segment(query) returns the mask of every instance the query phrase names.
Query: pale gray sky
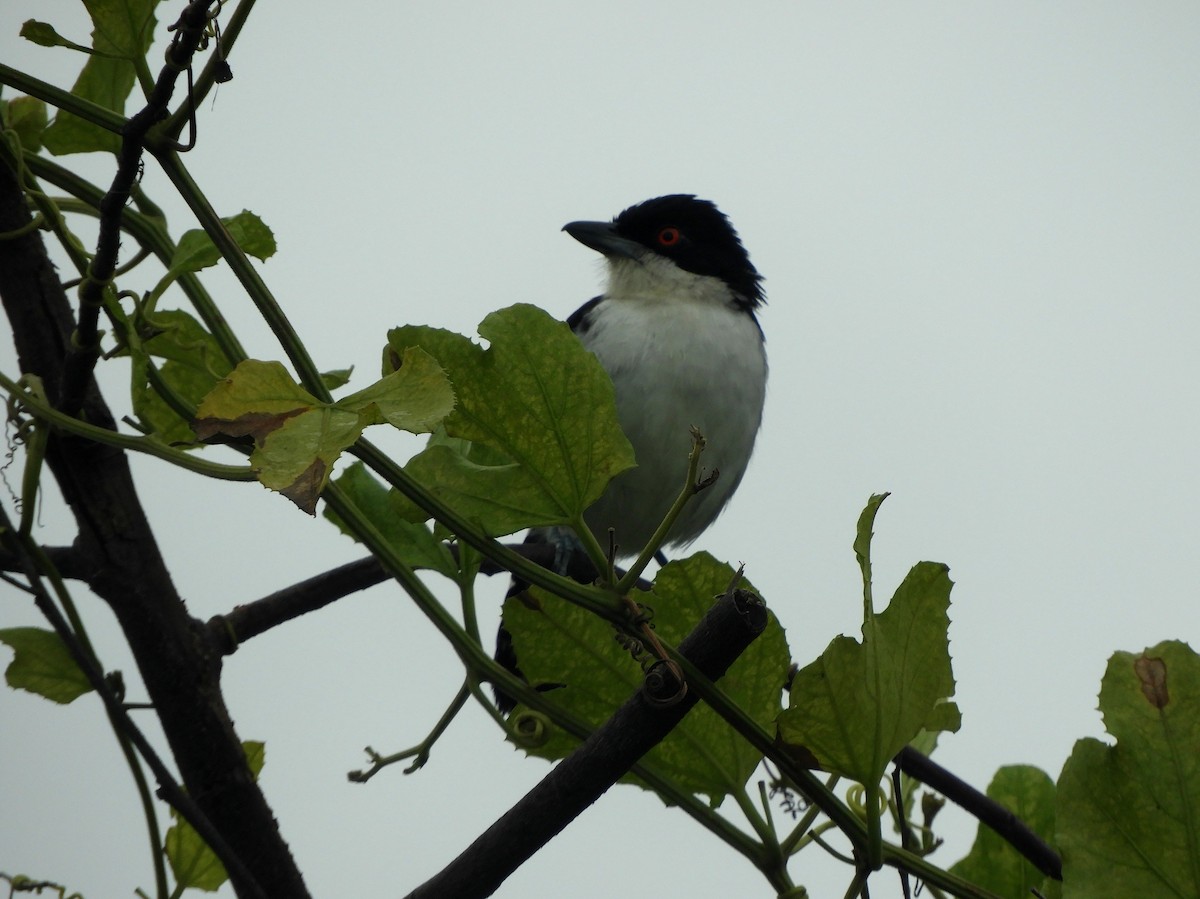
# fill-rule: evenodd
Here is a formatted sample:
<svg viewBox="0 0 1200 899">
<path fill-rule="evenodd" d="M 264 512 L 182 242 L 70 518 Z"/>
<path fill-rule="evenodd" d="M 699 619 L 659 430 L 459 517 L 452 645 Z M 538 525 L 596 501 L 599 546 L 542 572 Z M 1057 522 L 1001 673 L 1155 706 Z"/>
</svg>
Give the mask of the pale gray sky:
<svg viewBox="0 0 1200 899">
<path fill-rule="evenodd" d="M 1095 697 L 1109 653 L 1199 635 L 1190 567 L 1200 535 L 1195 512 L 1200 313 L 1200 104 L 1200 9 L 1191 3 L 817 4 L 784 3 L 430 4 L 261 4 L 232 57 L 235 78 L 201 109 L 199 148 L 186 160 L 222 215 L 252 208 L 276 231 L 280 252 L 261 269 L 323 369 L 358 365 L 358 387 L 372 378 L 387 327 L 413 321 L 469 332 L 490 309 L 530 301 L 563 318 L 600 286 L 594 256 L 558 230 L 566 220 L 606 217 L 651 195 L 693 191 L 729 213 L 766 280 L 771 389 L 758 452 L 731 509 L 696 545 L 746 568 L 786 628 L 795 659 L 807 663 L 837 634 L 858 631 L 859 577 L 850 547 L 856 516 L 871 492 L 893 491 L 876 524 L 876 593 L 884 598 L 917 559 L 948 562 L 954 582 L 951 638 L 963 732 L 944 739 L 937 759 L 982 789 L 1001 763 L 1035 763 L 1056 777 L 1076 738 L 1103 734 Z M 367 743 L 389 752 L 421 739 L 460 683 L 456 659 L 397 588 L 380 587 L 255 640 L 227 662 L 225 689 L 242 736 L 268 742 L 263 785 L 316 896 L 400 895 L 440 868 L 547 770 L 509 747 L 479 709 L 462 715 L 418 775 L 387 771 L 365 787 L 344 781 Z M 66 708 L 0 690 L 0 870 L 57 879 L 95 899 L 152 884 L 135 796 L 97 702 L 87 697 Z M 257 486 L 202 483 L 142 459 L 145 499 L 178 582 L 195 615 L 204 618 L 358 555 L 351 543 Z M 770 895 L 753 867 L 651 795 L 620 786 L 510 880 L 498 895 L 603 897 L 627 887 L 663 896 Z M 20 42 L 19 23 L 36 16 L 78 41 L 88 34 L 73 3 L 9 0 L 0 9 L 4 61 L 67 84 L 75 57 Z M 232 281 L 217 278 L 218 297 L 257 357 L 280 354 Z M 791 868 L 814 897 L 842 896 L 848 874 L 809 850 Z M 134 676 L 104 607 L 82 597 L 105 662 Z M 967 851 L 974 826 L 947 811 L 943 865 Z M 38 622 L 24 596 L 3 590 L 0 627 Z M 41 513 L 46 541 L 70 539 L 53 501 Z M 899 896 L 893 877 L 872 882 L 872 897 Z M 146 183 L 159 201 L 168 193 L 150 163 Z M 177 233 L 195 224 L 175 203 L 170 212 Z M 498 606 L 499 583 L 480 602 Z"/>
</svg>

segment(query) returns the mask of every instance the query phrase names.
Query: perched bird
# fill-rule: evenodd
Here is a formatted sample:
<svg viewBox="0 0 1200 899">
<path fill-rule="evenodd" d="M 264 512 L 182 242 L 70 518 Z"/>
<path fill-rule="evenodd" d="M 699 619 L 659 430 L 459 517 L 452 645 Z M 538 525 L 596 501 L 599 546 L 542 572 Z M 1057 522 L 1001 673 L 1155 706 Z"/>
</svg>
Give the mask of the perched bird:
<svg viewBox="0 0 1200 899">
<path fill-rule="evenodd" d="M 572 221 L 562 229 L 582 243 L 606 256 L 608 277 L 605 292 L 573 313 L 567 321 L 585 347 L 594 352 L 614 383 L 618 419 L 633 447 L 638 466 L 617 476 L 584 517 L 603 543 L 611 526 L 621 555 L 636 554 L 648 541 L 681 490 L 693 425 L 708 439 L 702 462 L 705 471 L 719 470 L 717 481 L 689 502 L 667 538 L 667 545 L 687 545 L 716 519 L 739 484 L 751 457 L 763 410 L 767 373 L 763 335 L 754 313 L 765 301 L 760 277 L 731 224 L 713 203 L 688 195 L 668 195 L 627 208 L 611 222 Z"/>
<path fill-rule="evenodd" d="M 682 489 L 694 426 L 707 440 L 701 462 L 704 473 L 720 472 L 715 482 L 691 499 L 669 533 L 665 545 L 688 545 L 717 518 L 738 486 L 750 460 L 763 412 L 767 375 L 763 334 L 754 313 L 765 301 L 760 277 L 729 220 L 714 204 L 691 195 L 667 195 L 626 208 L 610 222 L 575 221 L 562 229 L 586 246 L 605 255 L 608 280 L 604 291 L 567 318 L 571 328 L 597 357 L 613 381 L 618 419 L 634 450 L 637 466 L 614 477 L 602 497 L 585 512 L 585 520 L 604 546 L 611 527 L 619 558 L 635 554 L 649 541 Z M 561 529 L 534 529 L 526 541 L 555 543 L 562 573 L 578 568 L 578 558 L 568 565 L 562 557 L 572 551 Z M 501 626 L 495 658 L 519 674 L 508 632 Z M 504 711 L 512 708 L 512 699 L 497 690 L 497 702 Z M 526 585 L 514 584 L 508 595 L 519 593 Z"/>
</svg>

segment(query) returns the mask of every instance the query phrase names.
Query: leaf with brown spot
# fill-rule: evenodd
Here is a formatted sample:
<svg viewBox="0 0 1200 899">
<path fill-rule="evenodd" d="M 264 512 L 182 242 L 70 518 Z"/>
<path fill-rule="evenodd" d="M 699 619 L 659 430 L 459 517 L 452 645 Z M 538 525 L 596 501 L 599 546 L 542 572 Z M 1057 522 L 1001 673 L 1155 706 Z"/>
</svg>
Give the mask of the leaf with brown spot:
<svg viewBox="0 0 1200 899">
<path fill-rule="evenodd" d="M 332 403 L 322 402 L 296 383 L 281 363 L 245 360 L 201 401 L 193 427 L 200 440 L 220 435 L 231 437 L 252 436 L 257 447 L 249 458 L 261 484 L 284 495 L 309 514 L 315 514 L 316 502 L 342 452 L 356 441 L 366 426 L 385 423 L 417 433 L 432 430 L 453 407 L 453 390 L 435 359 L 414 347 L 405 354 L 404 366 L 362 391 Z"/>
<path fill-rule="evenodd" d="M 1137 655 L 1119 651 L 1112 656 L 1102 682 L 1099 702 L 1105 725 L 1115 744 L 1088 738 L 1077 741 L 1058 781 L 1056 830 L 1063 861 L 1063 898 L 1096 896 L 1147 897 L 1200 896 L 1200 730 L 1200 656 L 1182 641 L 1165 641 Z"/>
<path fill-rule="evenodd" d="M 1142 693 L 1150 703 L 1159 709 L 1165 708 L 1169 701 L 1166 666 L 1162 658 L 1150 658 L 1143 656 L 1134 661 L 1134 670 L 1140 682 Z"/>
</svg>

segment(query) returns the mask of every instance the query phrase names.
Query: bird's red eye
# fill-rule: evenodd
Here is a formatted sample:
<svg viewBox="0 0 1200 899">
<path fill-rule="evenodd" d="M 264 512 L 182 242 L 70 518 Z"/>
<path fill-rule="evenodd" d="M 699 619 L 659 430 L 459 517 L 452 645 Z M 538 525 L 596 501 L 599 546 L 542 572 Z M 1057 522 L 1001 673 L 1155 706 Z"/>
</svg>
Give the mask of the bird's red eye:
<svg viewBox="0 0 1200 899">
<path fill-rule="evenodd" d="M 661 229 L 658 233 L 657 240 L 660 245 L 666 247 L 671 247 L 676 245 L 680 242 L 682 235 L 678 228 L 672 226 L 668 226 Z"/>
</svg>

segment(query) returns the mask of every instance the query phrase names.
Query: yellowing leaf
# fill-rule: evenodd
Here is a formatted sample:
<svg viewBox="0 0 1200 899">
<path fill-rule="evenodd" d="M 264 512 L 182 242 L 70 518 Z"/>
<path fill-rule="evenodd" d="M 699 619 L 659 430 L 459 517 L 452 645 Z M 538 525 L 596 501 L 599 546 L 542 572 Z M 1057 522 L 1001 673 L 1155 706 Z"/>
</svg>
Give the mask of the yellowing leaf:
<svg viewBox="0 0 1200 899">
<path fill-rule="evenodd" d="M 415 433 L 430 433 L 440 424 L 454 404 L 454 395 L 445 373 L 437 361 L 428 353 L 414 347 L 406 349 L 401 355 L 399 368 L 368 387 L 338 401 L 338 405 L 363 411 L 371 418 L 370 423 L 388 423 L 397 428 Z"/>
<path fill-rule="evenodd" d="M 205 397 L 198 409 L 193 429 L 201 441 L 219 435 L 252 438 L 257 446 L 249 459 L 262 485 L 282 493 L 311 515 L 340 454 L 356 441 L 366 426 L 386 422 L 413 432 L 432 429 L 453 407 L 453 392 L 437 364 L 420 350 L 412 349 L 401 368 L 365 390 L 332 404 L 320 401 L 297 384 L 279 362 L 243 361 Z"/>
<path fill-rule="evenodd" d="M 260 447 L 265 439 L 288 419 L 319 407 L 321 403 L 296 383 L 281 363 L 246 360 L 241 363 L 205 397 L 197 411 L 195 429 L 199 439 L 207 439 L 218 434 L 237 437 L 250 435 Z"/>
</svg>

